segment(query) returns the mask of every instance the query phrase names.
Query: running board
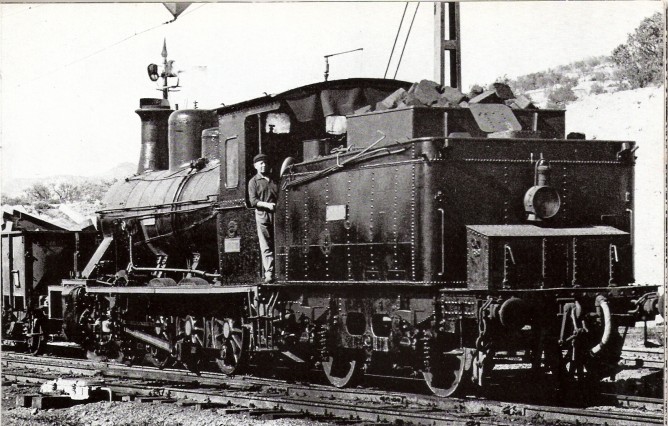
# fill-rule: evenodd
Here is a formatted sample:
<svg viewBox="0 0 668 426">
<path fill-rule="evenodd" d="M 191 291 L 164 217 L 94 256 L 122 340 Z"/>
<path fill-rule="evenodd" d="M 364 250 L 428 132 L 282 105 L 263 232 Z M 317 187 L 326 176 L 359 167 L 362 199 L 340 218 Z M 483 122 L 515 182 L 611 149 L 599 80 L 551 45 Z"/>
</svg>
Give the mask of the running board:
<svg viewBox="0 0 668 426">
<path fill-rule="evenodd" d="M 163 350 L 172 353 L 172 345 L 167 341 L 156 337 L 150 334 L 140 331 L 125 328 L 125 333 L 145 343 Z"/>
</svg>

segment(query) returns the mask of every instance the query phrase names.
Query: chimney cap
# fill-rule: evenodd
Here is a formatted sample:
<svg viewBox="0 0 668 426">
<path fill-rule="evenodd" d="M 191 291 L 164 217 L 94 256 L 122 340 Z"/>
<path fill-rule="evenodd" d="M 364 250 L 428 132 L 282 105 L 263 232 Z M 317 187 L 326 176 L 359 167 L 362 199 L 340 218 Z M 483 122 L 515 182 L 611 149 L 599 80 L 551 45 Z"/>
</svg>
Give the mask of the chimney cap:
<svg viewBox="0 0 668 426">
<path fill-rule="evenodd" d="M 140 98 L 140 109 L 170 109 L 169 101 L 165 99 L 157 98 Z"/>
</svg>

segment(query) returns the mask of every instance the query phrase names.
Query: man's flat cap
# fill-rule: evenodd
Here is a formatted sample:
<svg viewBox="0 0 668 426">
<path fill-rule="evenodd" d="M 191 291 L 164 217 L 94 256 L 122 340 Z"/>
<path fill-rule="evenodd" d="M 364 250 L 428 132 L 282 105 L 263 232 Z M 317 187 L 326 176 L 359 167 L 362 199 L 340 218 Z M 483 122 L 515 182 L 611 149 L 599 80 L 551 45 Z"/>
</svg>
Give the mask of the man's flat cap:
<svg viewBox="0 0 668 426">
<path fill-rule="evenodd" d="M 268 157 L 266 154 L 260 153 L 254 157 L 253 162 L 254 163 L 261 161 L 265 161 L 269 158 Z"/>
</svg>

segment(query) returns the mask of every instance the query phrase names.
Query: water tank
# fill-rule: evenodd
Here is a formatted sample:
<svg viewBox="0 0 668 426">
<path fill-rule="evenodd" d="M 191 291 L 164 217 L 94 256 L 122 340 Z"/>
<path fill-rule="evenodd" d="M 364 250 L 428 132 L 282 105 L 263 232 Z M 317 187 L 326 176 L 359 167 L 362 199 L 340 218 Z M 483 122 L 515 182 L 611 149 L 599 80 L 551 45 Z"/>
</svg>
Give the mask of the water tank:
<svg viewBox="0 0 668 426">
<path fill-rule="evenodd" d="M 193 110 L 179 110 L 172 113 L 169 118 L 168 141 L 169 139 L 169 170 L 175 170 L 195 159 L 202 157 L 202 143 L 201 138 L 203 130 L 217 125 L 217 118 L 214 112 L 209 110 L 191 109 Z"/>
</svg>

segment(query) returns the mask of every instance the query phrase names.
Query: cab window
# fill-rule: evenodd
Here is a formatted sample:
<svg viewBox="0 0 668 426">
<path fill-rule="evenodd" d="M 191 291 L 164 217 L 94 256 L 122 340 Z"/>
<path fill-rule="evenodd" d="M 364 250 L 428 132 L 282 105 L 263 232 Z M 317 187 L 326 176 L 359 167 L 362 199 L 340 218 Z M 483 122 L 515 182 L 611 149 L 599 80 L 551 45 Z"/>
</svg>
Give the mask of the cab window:
<svg viewBox="0 0 668 426">
<path fill-rule="evenodd" d="M 238 146 L 238 139 L 230 139 L 225 142 L 226 173 L 226 188 L 236 188 L 239 183 L 239 169 Z"/>
</svg>

